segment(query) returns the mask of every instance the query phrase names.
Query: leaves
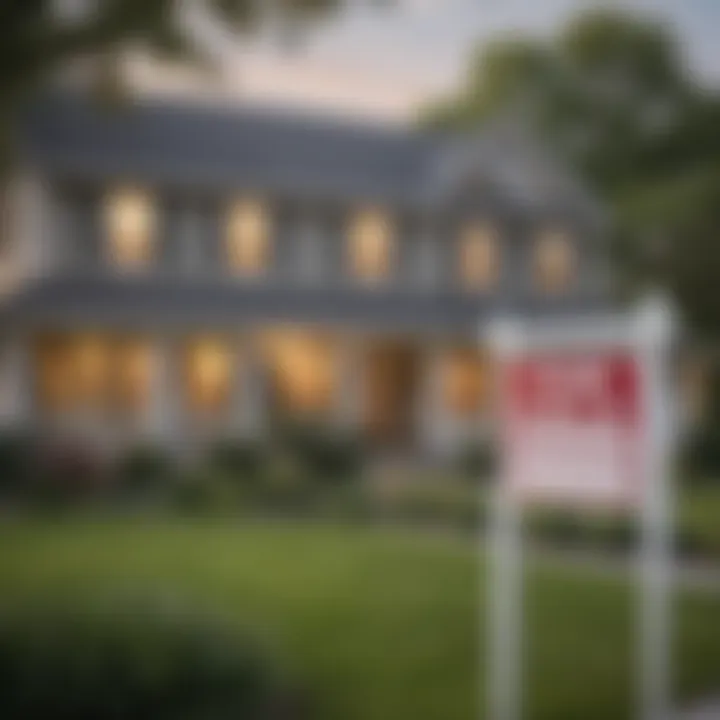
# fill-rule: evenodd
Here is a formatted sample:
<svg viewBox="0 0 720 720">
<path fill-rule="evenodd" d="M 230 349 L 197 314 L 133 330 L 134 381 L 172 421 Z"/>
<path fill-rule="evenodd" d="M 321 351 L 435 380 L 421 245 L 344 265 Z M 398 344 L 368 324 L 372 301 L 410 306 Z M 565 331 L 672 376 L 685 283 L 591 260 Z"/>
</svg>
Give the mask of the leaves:
<svg viewBox="0 0 720 720">
<path fill-rule="evenodd" d="M 615 212 L 617 236 L 609 239 L 619 279 L 628 287 L 662 283 L 673 291 L 692 330 L 711 339 L 720 337 L 720 304 L 714 287 L 720 274 L 720 132 L 720 95 L 699 88 L 682 60 L 677 40 L 663 24 L 610 12 L 596 12 L 579 16 L 549 41 L 532 40 L 495 43 L 477 57 L 468 74 L 468 84 L 461 94 L 427 113 L 426 122 L 440 127 L 467 129 L 479 126 L 489 117 L 515 112 L 533 127 L 535 131 Z"/>
</svg>

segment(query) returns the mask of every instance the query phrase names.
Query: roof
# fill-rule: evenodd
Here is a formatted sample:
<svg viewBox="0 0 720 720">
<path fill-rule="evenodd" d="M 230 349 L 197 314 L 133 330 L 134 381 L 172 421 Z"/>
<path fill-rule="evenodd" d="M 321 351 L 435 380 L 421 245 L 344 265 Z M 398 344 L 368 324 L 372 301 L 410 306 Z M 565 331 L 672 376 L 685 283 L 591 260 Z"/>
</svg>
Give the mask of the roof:
<svg viewBox="0 0 720 720">
<path fill-rule="evenodd" d="M 533 144 L 508 122 L 489 124 L 474 135 L 451 136 L 396 127 L 245 107 L 216 107 L 164 99 L 139 99 L 119 108 L 104 108 L 83 96 L 64 93 L 41 97 L 27 111 L 21 134 L 21 151 L 27 161 L 52 173 L 87 178 L 106 178 L 200 188 L 285 193 L 298 197 L 361 199 L 391 204 L 425 205 L 445 201 L 462 187 L 468 178 L 482 178 L 489 194 L 516 207 L 546 208 L 561 205 L 582 216 L 594 211 L 588 197 L 568 175 L 532 149 Z"/>
<path fill-rule="evenodd" d="M 52 171 L 84 176 L 111 175 L 162 183 L 186 183 L 207 187 L 248 187 L 259 192 L 266 189 L 388 198 L 400 201 L 423 196 L 423 185 L 431 173 L 442 143 L 433 136 L 380 125 L 366 125 L 258 109 L 215 107 L 157 100 L 138 100 L 119 108 L 107 109 L 77 96 L 57 95 L 35 102 L 26 116 L 22 137 L 23 154 L 31 161 Z"/>
</svg>

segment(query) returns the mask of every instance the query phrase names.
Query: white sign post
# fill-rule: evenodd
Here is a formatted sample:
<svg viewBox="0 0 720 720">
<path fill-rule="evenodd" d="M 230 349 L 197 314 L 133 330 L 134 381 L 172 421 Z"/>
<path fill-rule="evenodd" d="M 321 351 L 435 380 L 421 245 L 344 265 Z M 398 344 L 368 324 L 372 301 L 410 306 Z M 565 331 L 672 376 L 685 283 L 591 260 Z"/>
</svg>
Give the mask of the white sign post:
<svg viewBox="0 0 720 720">
<path fill-rule="evenodd" d="M 521 515 L 524 502 L 535 501 L 579 507 L 619 507 L 639 513 L 642 531 L 639 556 L 640 595 L 638 627 L 638 696 L 641 720 L 667 720 L 670 715 L 670 642 L 671 526 L 670 463 L 672 435 L 670 394 L 666 374 L 672 330 L 672 315 L 662 300 L 652 298 L 627 315 L 562 323 L 528 325 L 512 320 L 498 321 L 489 335 L 498 369 L 498 401 L 501 454 L 500 477 L 495 492 L 491 530 L 489 710 L 491 720 L 519 720 L 522 716 L 522 600 Z"/>
</svg>

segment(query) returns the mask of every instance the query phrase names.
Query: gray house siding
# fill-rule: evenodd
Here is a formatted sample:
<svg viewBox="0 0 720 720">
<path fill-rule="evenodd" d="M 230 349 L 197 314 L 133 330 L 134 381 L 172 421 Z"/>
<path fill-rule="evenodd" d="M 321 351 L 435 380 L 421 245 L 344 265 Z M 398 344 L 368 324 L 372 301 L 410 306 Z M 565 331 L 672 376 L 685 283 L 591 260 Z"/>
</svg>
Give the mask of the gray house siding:
<svg viewBox="0 0 720 720">
<path fill-rule="evenodd" d="M 44 241 L 56 247 L 56 275 L 30 285 L 8 303 L 3 312 L 44 324 L 96 317 L 98 322 L 168 321 L 205 323 L 279 319 L 358 324 L 427 333 L 474 332 L 478 320 L 499 312 L 563 312 L 570 308 L 595 308 L 609 301 L 599 221 L 576 196 L 520 193 L 505 182 L 500 151 L 458 154 L 458 141 L 417 133 L 271 116 L 245 111 L 223 111 L 158 104 L 137 105 L 113 115 L 76 98 L 50 98 L 29 112 L 23 152 L 54 189 L 60 221 Z M 127 183 L 148 189 L 157 212 L 157 255 L 152 265 L 138 278 L 119 278 L 108 261 L 102 204 L 110 191 Z M 235 199 L 247 196 L 261 198 L 271 217 L 270 261 L 266 273 L 251 282 L 236 276 L 225 255 L 227 210 Z M 353 276 L 348 249 L 348 229 L 356 212 L 370 206 L 379 207 L 391 218 L 393 233 L 392 274 L 376 287 L 366 287 Z M 577 258 L 574 285 L 559 297 L 544 297 L 535 285 L 533 259 L 536 236 L 546 227 L 562 227 L 573 241 Z M 459 280 L 459 236 L 469 222 L 487 222 L 498 234 L 499 273 L 496 285 L 469 291 Z"/>
</svg>

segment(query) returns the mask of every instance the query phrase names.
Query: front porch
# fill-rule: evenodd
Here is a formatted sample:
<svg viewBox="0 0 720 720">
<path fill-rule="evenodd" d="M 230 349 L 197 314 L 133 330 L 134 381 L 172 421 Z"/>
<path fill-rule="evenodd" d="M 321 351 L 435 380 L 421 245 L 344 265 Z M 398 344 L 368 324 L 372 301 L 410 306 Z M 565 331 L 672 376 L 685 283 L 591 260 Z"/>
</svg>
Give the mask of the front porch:
<svg viewBox="0 0 720 720">
<path fill-rule="evenodd" d="M 487 358 L 468 343 L 431 340 L 421 338 L 276 325 L 237 333 L 126 333 L 93 331 L 38 333 L 6 343 L 2 358 L 2 416 L 6 424 L 26 427 L 46 433 L 79 436 L 110 448 L 149 440 L 181 452 L 218 437 L 260 437 L 281 421 L 319 421 L 356 434 L 375 452 L 447 457 L 461 449 L 487 425 L 489 392 Z"/>
</svg>

